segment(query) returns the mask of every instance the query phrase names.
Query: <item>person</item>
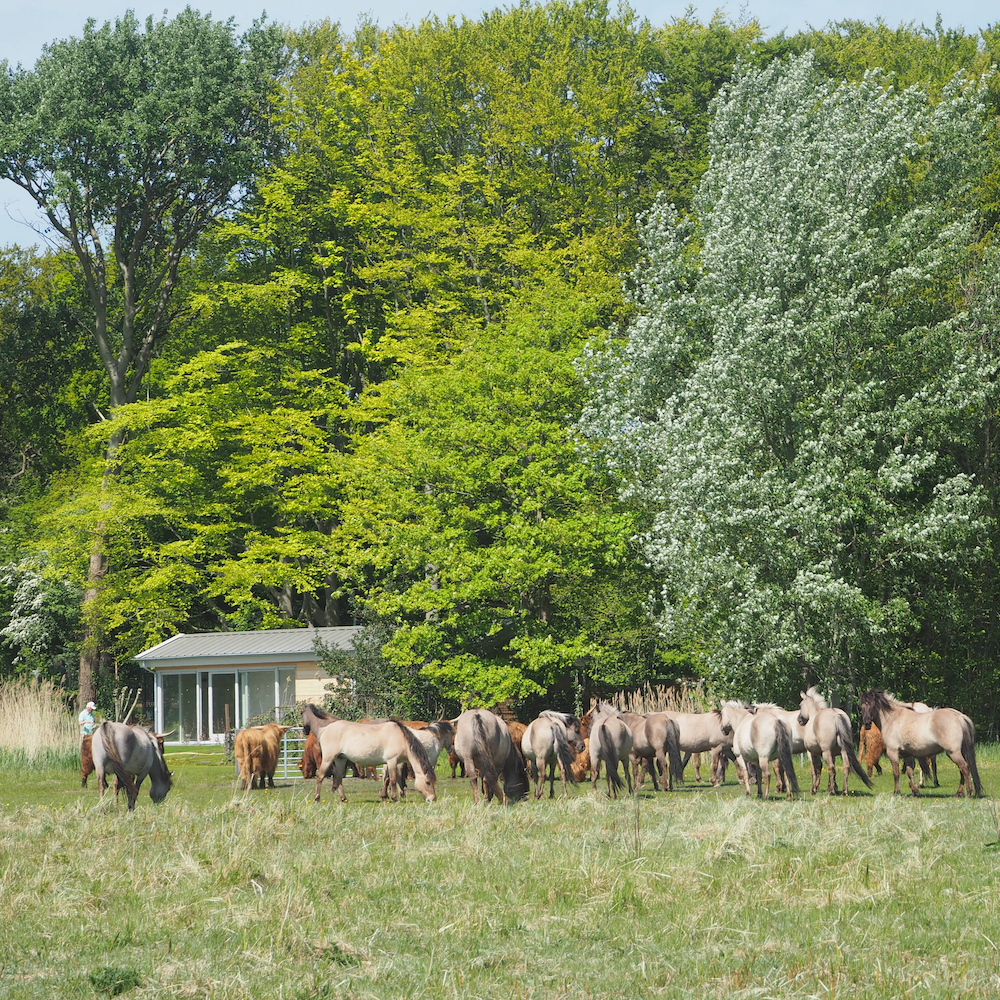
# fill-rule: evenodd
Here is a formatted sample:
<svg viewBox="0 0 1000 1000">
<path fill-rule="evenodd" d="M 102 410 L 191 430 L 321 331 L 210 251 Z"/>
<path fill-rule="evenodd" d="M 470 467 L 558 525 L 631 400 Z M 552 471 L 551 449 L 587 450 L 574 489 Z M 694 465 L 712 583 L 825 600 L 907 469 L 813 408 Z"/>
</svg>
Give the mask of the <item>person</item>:
<svg viewBox="0 0 1000 1000">
<path fill-rule="evenodd" d="M 89 701 L 86 705 L 85 709 L 79 713 L 78 721 L 81 731 L 81 738 L 91 735 L 96 727 L 94 712 L 97 706 L 93 701 Z"/>
</svg>

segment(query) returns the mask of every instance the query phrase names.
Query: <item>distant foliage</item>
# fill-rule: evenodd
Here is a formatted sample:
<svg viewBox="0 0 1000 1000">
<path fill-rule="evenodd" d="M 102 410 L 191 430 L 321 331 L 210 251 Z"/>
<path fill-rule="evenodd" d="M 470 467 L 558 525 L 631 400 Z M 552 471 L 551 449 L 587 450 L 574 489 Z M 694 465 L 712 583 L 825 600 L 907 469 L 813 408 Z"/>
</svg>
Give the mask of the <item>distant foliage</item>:
<svg viewBox="0 0 1000 1000">
<path fill-rule="evenodd" d="M 919 87 L 895 92 L 876 72 L 841 86 L 823 79 L 809 54 L 745 73 L 719 96 L 710 136 L 711 160 L 687 220 L 661 202 L 644 222 L 644 261 L 634 275 L 637 318 L 613 347 L 593 358 L 584 428 L 601 446 L 601 462 L 621 480 L 623 497 L 647 513 L 644 551 L 660 580 L 658 624 L 670 640 L 702 649 L 706 672 L 730 688 L 754 696 L 793 697 L 805 676 L 842 689 L 927 668 L 943 631 L 953 655 L 975 656 L 963 633 L 981 631 L 986 610 L 970 579 L 980 574 L 992 544 L 991 497 L 979 432 L 994 410 L 997 355 L 984 331 L 993 304 L 994 259 L 979 265 L 977 297 L 967 292 L 975 221 L 971 192 L 981 168 L 977 158 L 983 126 L 980 90 L 957 78 L 935 104 Z M 954 593 L 965 592 L 964 607 L 954 607 Z"/>
<path fill-rule="evenodd" d="M 320 655 L 319 666 L 336 679 L 327 685 L 326 709 L 341 718 L 352 720 L 393 716 L 411 719 L 427 719 L 439 717 L 444 707 L 432 686 L 420 675 L 419 670 L 407 670 L 392 663 L 383 655 L 383 647 L 392 634 L 386 629 L 372 626 L 357 634 L 352 641 L 354 653 L 333 648 L 317 641 L 316 650 Z"/>
</svg>

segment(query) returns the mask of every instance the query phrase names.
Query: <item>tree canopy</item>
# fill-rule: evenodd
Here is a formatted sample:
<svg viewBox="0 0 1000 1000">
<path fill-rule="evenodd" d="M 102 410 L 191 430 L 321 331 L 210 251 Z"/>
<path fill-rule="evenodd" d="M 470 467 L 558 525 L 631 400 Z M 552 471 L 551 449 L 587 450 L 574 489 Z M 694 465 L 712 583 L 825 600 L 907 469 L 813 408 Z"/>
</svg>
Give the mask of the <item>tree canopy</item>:
<svg viewBox="0 0 1000 1000">
<path fill-rule="evenodd" d="M 992 706 L 996 636 L 994 397 L 995 226 L 1000 217 L 995 77 L 996 33 L 848 21 L 797 35 L 763 38 L 758 24 L 685 16 L 658 26 L 600 0 L 551 0 L 409 25 L 254 27 L 244 35 L 194 11 L 140 25 L 132 14 L 47 47 L 35 67 L 0 73 L 0 172 L 19 181 L 45 211 L 53 252 L 0 259 L 2 503 L 3 671 L 82 650 L 80 684 L 116 682 L 136 651 L 177 631 L 371 622 L 370 673 L 392 675 L 409 705 L 546 698 L 572 708 L 594 689 L 698 675 L 726 692 L 785 699 L 806 679 L 849 690 L 872 679 L 927 700 Z M 67 609 L 82 594 L 83 626 Z"/>
</svg>

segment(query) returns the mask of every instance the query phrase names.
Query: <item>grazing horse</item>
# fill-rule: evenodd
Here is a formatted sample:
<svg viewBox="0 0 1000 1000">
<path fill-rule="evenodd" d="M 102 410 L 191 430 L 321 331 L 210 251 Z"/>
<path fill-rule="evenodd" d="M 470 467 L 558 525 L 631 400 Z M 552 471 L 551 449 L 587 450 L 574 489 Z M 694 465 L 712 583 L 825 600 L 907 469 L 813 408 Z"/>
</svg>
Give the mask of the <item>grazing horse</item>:
<svg viewBox="0 0 1000 1000">
<path fill-rule="evenodd" d="M 140 787 L 146 776 L 150 777 L 150 797 L 155 804 L 164 799 L 172 786 L 172 776 L 166 766 L 162 748 L 156 737 L 141 727 L 106 721 L 94 730 L 92 744 L 93 759 L 101 798 L 107 787 L 106 775 L 109 769 L 113 771 L 118 785 L 126 789 L 129 812 L 133 811 Z"/>
<path fill-rule="evenodd" d="M 261 726 L 251 727 L 237 732 L 234 742 L 234 752 L 239 768 L 241 786 L 244 790 L 268 787 L 274 788 L 274 774 L 277 768 L 282 740 L 289 727 L 270 722 Z"/>
<path fill-rule="evenodd" d="M 843 794 L 848 795 L 848 776 L 851 768 L 870 789 L 873 783 L 864 770 L 853 748 L 853 734 L 850 720 L 843 710 L 829 707 L 814 686 L 802 693 L 798 721 L 802 728 L 804 744 L 812 762 L 812 782 L 811 793 L 815 795 L 820 784 L 823 762 L 828 765 L 828 794 L 837 794 L 835 759 L 839 754 L 842 758 L 843 772 Z"/>
<path fill-rule="evenodd" d="M 770 778 L 769 761 L 776 760 L 786 779 L 785 785 L 787 797 L 791 798 L 793 790 L 797 795 L 799 790 L 792 757 L 792 745 L 790 728 L 784 719 L 772 708 L 758 705 L 755 713 L 738 701 L 725 701 L 721 708 L 722 729 L 733 734 L 733 749 L 744 772 L 743 778 L 746 794 L 750 796 L 750 779 L 747 764 L 752 763 L 757 765 L 757 782 L 758 798 L 768 799 Z M 764 777 L 763 796 L 761 792 L 762 773 Z"/>
<path fill-rule="evenodd" d="M 453 750 L 454 732 L 454 726 L 450 721 L 442 719 L 430 723 L 422 722 L 406 721 L 405 725 L 413 730 L 417 738 L 422 743 L 432 765 L 436 765 L 437 761 L 442 749 L 449 751 Z M 409 765 L 404 761 L 397 769 L 397 780 L 399 794 L 402 798 L 405 794 L 407 772 Z M 389 779 L 389 772 L 386 768 L 383 784 L 387 783 Z"/>
<path fill-rule="evenodd" d="M 339 792 L 341 801 L 346 801 L 343 780 L 348 762 L 352 761 L 363 766 L 385 764 L 389 782 L 383 785 L 381 796 L 384 802 L 390 787 L 395 794 L 398 762 L 407 760 L 415 774 L 414 786 L 427 801 L 434 801 L 436 777 L 433 766 L 423 746 L 413 731 L 396 718 L 383 722 L 358 723 L 339 720 L 328 722 L 319 733 L 322 760 L 316 773 L 316 791 L 314 800 L 319 803 L 322 781 L 328 773 L 332 774 L 333 788 Z"/>
<path fill-rule="evenodd" d="M 633 792 L 632 776 L 629 767 L 629 759 L 633 745 L 632 731 L 622 718 L 622 713 L 612 705 L 600 701 L 594 706 L 590 727 L 589 744 L 591 764 L 592 787 L 596 792 L 600 761 L 604 760 L 606 767 L 607 795 L 616 799 L 623 783 L 618 773 L 619 760 L 623 762 L 629 793 Z"/>
<path fill-rule="evenodd" d="M 564 797 L 568 795 L 568 782 L 577 782 L 572 772 L 574 754 L 583 751 L 584 741 L 580 731 L 580 723 L 576 717 L 567 713 L 547 710 L 527 726 L 521 740 L 521 748 L 526 761 L 530 762 L 531 770 L 535 783 L 535 798 L 540 799 L 543 793 L 546 766 L 549 770 L 550 799 L 554 797 L 554 783 L 556 766 L 560 770 Z"/>
<path fill-rule="evenodd" d="M 472 709 L 464 712 L 454 720 L 455 729 L 454 746 L 470 780 L 474 803 L 479 803 L 478 778 L 482 778 L 484 795 L 488 803 L 495 796 L 503 801 L 524 799 L 528 792 L 528 778 L 523 756 L 515 743 L 507 724 L 491 712 L 481 709 Z M 503 791 L 499 788 L 502 779 Z"/>
<path fill-rule="evenodd" d="M 919 791 L 913 775 L 914 758 L 932 756 L 944 751 L 960 770 L 961 778 L 957 794 L 968 797 L 972 788 L 976 797 L 983 795 L 975 758 L 975 728 L 969 717 L 952 708 L 942 708 L 927 712 L 919 712 L 900 703 L 880 689 L 871 689 L 860 696 L 862 724 L 866 729 L 873 724 L 879 727 L 893 771 L 895 795 L 899 793 L 900 758 L 903 758 L 912 793 L 915 797 Z"/>
</svg>

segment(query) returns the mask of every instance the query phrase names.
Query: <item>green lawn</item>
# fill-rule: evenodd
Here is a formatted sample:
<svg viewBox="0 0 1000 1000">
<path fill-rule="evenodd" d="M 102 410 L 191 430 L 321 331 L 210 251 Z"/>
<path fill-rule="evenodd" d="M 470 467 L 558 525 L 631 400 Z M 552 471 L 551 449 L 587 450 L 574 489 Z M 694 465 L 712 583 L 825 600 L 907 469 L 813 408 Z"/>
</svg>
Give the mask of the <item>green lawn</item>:
<svg viewBox="0 0 1000 1000">
<path fill-rule="evenodd" d="M 1000 813 L 992 800 L 956 801 L 957 771 L 948 761 L 941 764 L 942 787 L 918 799 L 892 796 L 889 768 L 872 794 L 854 779 L 851 797 L 747 800 L 733 778 L 721 790 L 690 783 L 672 795 L 644 793 L 614 802 L 582 785 L 568 799 L 474 808 L 465 780 L 439 779 L 439 801 L 429 804 L 413 793 L 400 805 L 382 805 L 374 782 L 348 779 L 346 805 L 325 792 L 319 806 L 311 801 L 314 783 L 288 779 L 273 790 L 242 793 L 219 753 L 169 752 L 176 787 L 158 808 L 143 791 L 134 815 L 84 789 L 69 769 L 42 775 L 8 772 L 0 781 L 0 843 L 5 917 L 0 932 L 0 998 L 111 996 L 237 998 L 699 997 L 995 997 L 1000 991 L 1000 915 L 998 909 Z M 1000 787 L 1000 747 L 978 750 L 986 790 Z"/>
</svg>

